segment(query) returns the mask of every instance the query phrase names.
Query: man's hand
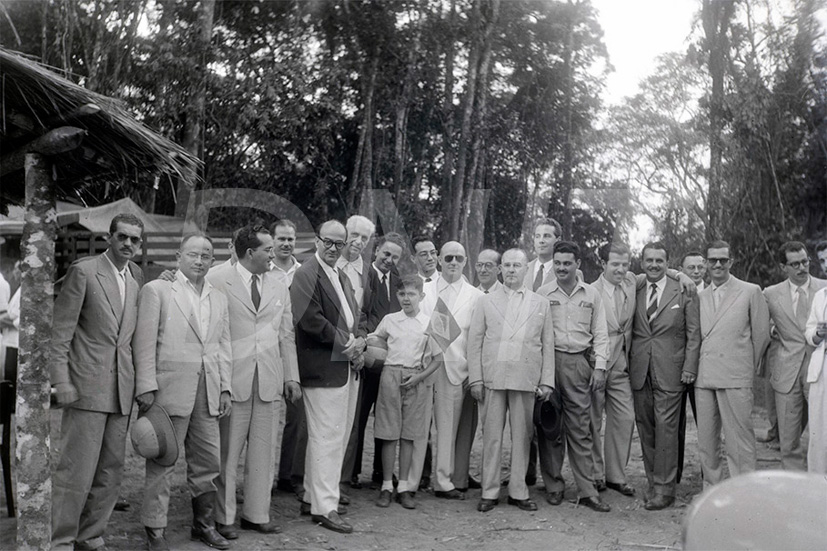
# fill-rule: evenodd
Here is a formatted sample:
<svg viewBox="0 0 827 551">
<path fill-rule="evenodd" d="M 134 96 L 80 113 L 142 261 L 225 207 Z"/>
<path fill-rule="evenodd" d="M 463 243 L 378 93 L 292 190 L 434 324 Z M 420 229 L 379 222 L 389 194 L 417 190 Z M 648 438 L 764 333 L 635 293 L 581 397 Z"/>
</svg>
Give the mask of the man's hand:
<svg viewBox="0 0 827 551">
<path fill-rule="evenodd" d="M 590 384 L 592 391 L 598 391 L 602 390 L 605 386 L 607 375 L 606 370 L 602 369 L 594 369 L 591 377 Z"/>
<path fill-rule="evenodd" d="M 697 287 L 690 277 L 685 274 L 681 272 L 678 272 L 677 277 L 678 281 L 681 286 L 682 292 L 686 294 L 687 297 L 692 298 L 696 296 L 697 292 Z"/>
<path fill-rule="evenodd" d="M 165 270 L 156 279 L 169 282 L 174 282 L 176 278 L 176 272 L 172 270 Z"/>
<path fill-rule="evenodd" d="M 362 370 L 364 366 L 365 362 L 364 355 L 360 353 L 357 357 L 351 360 L 351 367 L 354 371 L 358 372 Z"/>
<path fill-rule="evenodd" d="M 225 417 L 229 415 L 231 411 L 232 407 L 232 403 L 231 396 L 229 391 L 224 391 L 220 393 L 219 408 L 219 413 L 218 418 L 220 419 Z"/>
<path fill-rule="evenodd" d="M 150 391 L 137 396 L 136 401 L 139 407 L 139 412 L 144 413 L 149 410 L 153 403 L 154 403 L 155 391 Z"/>
<path fill-rule="evenodd" d="M 814 341 L 818 344 L 827 336 L 827 322 L 818 322 L 816 328 L 815 337 Z"/>
<path fill-rule="evenodd" d="M 400 385 L 401 388 L 408 389 L 414 387 L 423 381 L 425 379 L 419 374 L 415 375 L 408 375 L 404 376 Z"/>
<path fill-rule="evenodd" d="M 696 375 L 692 373 L 683 371 L 681 377 L 681 382 L 684 384 L 692 384 L 694 383 L 696 379 Z"/>
<path fill-rule="evenodd" d="M 286 398 L 292 403 L 294 403 L 302 397 L 302 392 L 300 384 L 294 381 L 288 381 L 284 383 L 284 393 Z"/>
<path fill-rule="evenodd" d="M 552 397 L 553 387 L 546 385 L 539 385 L 535 391 L 536 398 L 542 401 L 547 401 Z"/>
<path fill-rule="evenodd" d="M 485 388 L 483 383 L 477 383 L 470 386 L 470 391 L 471 395 L 477 402 L 482 403 L 484 400 Z"/>
<path fill-rule="evenodd" d="M 361 337 L 358 337 L 353 339 L 347 347 L 342 352 L 353 362 L 357 356 L 361 355 L 364 351 L 366 347 L 365 339 Z"/>
<path fill-rule="evenodd" d="M 55 397 L 59 408 L 60 407 L 64 407 L 73 403 L 79 399 L 79 396 L 76 387 L 71 383 L 59 383 L 54 386 L 56 393 Z"/>
</svg>

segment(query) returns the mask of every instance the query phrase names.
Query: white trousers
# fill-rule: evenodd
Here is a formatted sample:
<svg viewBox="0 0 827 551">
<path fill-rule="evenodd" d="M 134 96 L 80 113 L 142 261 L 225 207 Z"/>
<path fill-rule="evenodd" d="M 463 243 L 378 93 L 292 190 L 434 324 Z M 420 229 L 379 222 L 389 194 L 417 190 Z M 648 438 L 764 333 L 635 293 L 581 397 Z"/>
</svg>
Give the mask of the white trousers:
<svg viewBox="0 0 827 551">
<path fill-rule="evenodd" d="M 825 374 L 823 370 L 817 381 L 809 383 L 808 408 L 809 438 L 808 457 L 808 472 L 827 475 L 827 381 L 825 381 Z"/>
</svg>

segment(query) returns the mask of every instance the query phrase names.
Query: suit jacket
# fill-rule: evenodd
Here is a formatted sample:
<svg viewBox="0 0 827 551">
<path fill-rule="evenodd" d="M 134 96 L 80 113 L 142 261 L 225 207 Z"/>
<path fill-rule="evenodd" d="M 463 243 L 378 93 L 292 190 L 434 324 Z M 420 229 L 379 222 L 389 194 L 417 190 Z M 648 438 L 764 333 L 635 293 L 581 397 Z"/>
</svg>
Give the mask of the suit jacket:
<svg viewBox="0 0 827 551">
<path fill-rule="evenodd" d="M 339 298 L 333 285 L 314 254 L 295 273 L 290 291 L 292 297 L 293 315 L 296 325 L 296 344 L 300 369 L 301 385 L 312 387 L 342 387 L 348 382 L 350 362 L 343 352 L 351 334 L 356 335 L 358 330 L 359 316 L 355 298 L 349 279 L 341 270 L 337 270 L 338 276 L 348 302 L 347 306 L 341 305 Z M 350 308 L 355 322 L 349 327 L 341 307 Z"/>
<path fill-rule="evenodd" d="M 290 295 L 284 277 L 272 272 L 260 273 L 261 299 L 258 311 L 254 308 L 249 290 L 234 265 L 224 264 L 209 272 L 206 279 L 218 290 L 226 296 L 229 314 L 229 327 L 232 340 L 232 396 L 234 401 L 245 401 L 251 399 L 254 376 L 257 369 L 259 380 L 259 396 L 262 401 L 270 402 L 282 395 L 285 382 L 299 380 Z"/>
<path fill-rule="evenodd" d="M 503 286 L 479 298 L 474 309 L 468 334 L 467 352 L 469 375 L 469 383 L 483 382 L 486 388 L 497 390 L 513 390 L 533 392 L 539 384 L 555 387 L 554 330 L 548 300 L 526 288 L 522 306 L 513 323 L 506 321 L 506 316 L 509 296 Z"/>
<path fill-rule="evenodd" d="M 810 345 L 814 345 L 814 340 L 818 322 L 827 322 L 827 288 L 822 288 L 816 295 L 813 300 L 806 326 L 805 333 L 805 338 Z M 808 383 L 812 383 L 817 381 L 821 375 L 827 360 L 827 337 L 820 342 L 811 355 L 809 363 L 806 381 Z"/>
<path fill-rule="evenodd" d="M 144 286 L 140 293 L 137 326 L 133 339 L 133 358 L 139 376 L 136 383 L 137 395 L 156 390 L 155 401 L 162 405 L 170 416 L 189 416 L 193 411 L 202 365 L 204 369 L 209 414 L 213 416 L 219 415 L 219 400 L 221 392 L 231 390 L 232 356 L 227 298 L 214 288 L 209 291 L 210 309 L 209 326 L 203 336 L 198 319 L 199 312 L 194 311 L 183 282 L 178 278 L 174 282 L 156 280 Z"/>
<path fill-rule="evenodd" d="M 698 295 L 700 302 L 701 344 L 698 376 L 695 383 L 696 388 L 737 388 L 752 387 L 755 374 L 769 340 L 769 311 L 763 294 L 758 286 L 731 276 L 725 288 L 717 312 L 713 305 L 713 285 L 708 287 Z"/>
<path fill-rule="evenodd" d="M 444 364 L 450 383 L 454 385 L 464 384 L 468 377 L 468 365 L 466 356 L 468 331 L 471 323 L 471 316 L 478 298 L 484 295 L 481 291 L 461 277 L 461 289 L 450 310 L 461 331 L 460 335 L 451 343 L 447 350 L 443 351 Z M 428 317 L 432 315 L 438 299 L 439 286 L 442 279 L 441 275 L 425 285 L 425 297 L 421 304 L 421 309 Z"/>
<path fill-rule="evenodd" d="M 624 353 L 628 361 L 631 343 L 633 319 L 635 311 L 636 291 L 638 284 L 636 276 L 632 272 L 627 272 L 626 276 L 614 291 L 622 293 L 622 306 L 620 319 L 616 314 L 613 300 L 608 299 L 605 293 L 608 287 L 612 285 L 602 275 L 591 285 L 600 292 L 604 303 L 609 341 L 609 352 L 608 369 L 611 369 Z"/>
<path fill-rule="evenodd" d="M 804 380 L 810 357 L 814 347 L 805 340 L 806 318 L 800 322 L 796 320 L 788 279 L 764 289 L 764 293 L 768 306 L 771 320 L 775 329 L 767 352 L 765 364 L 770 373 L 770 380 L 774 390 L 781 393 L 790 392 L 797 378 Z M 827 280 L 810 277 L 807 292 L 806 310 L 808 315 L 816 292 L 827 285 Z"/>
<path fill-rule="evenodd" d="M 132 274 L 140 273 L 140 268 L 126 270 L 125 301 L 122 302 L 112 266 L 102 255 L 80 259 L 71 265 L 55 303 L 51 345 L 51 385 L 71 382 L 76 388 L 80 399 L 70 406 L 79 409 L 111 413 L 130 414 L 135 388 L 135 372 L 132 356 L 132 339 L 136 324 L 139 283 Z"/>
<path fill-rule="evenodd" d="M 650 323 L 646 313 L 647 305 L 647 288 L 644 286 L 637 291 L 637 295 L 630 355 L 630 370 L 631 386 L 635 391 L 643 388 L 647 375 L 651 370 L 657 383 L 657 387 L 665 391 L 678 392 L 684 389 L 681 379 L 682 372 L 697 374 L 700 349 L 700 322 L 699 301 L 690 299 L 680 290 L 680 283 L 666 277 L 664 290 L 654 320 Z"/>
<path fill-rule="evenodd" d="M 362 310 L 364 317 L 364 325 L 360 324 L 359 333 L 363 337 L 370 333 L 374 332 L 384 315 L 402 310 L 395 291 L 400 277 L 395 267 L 388 272 L 390 293 L 389 297 L 375 268 L 371 266 L 369 272 L 368 281 L 364 295 L 365 301 Z"/>
</svg>

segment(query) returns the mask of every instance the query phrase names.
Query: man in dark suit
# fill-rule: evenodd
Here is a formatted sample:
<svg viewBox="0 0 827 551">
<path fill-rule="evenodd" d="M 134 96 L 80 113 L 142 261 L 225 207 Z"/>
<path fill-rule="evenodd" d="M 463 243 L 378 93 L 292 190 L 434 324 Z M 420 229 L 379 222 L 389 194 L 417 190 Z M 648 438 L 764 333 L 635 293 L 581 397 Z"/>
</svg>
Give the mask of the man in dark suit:
<svg viewBox="0 0 827 551">
<path fill-rule="evenodd" d="M 399 276 L 396 266 L 406 249 L 402 236 L 396 233 L 389 233 L 378 240 L 375 259 L 368 271 L 368 282 L 363 296 L 362 317 L 359 328 L 359 335 L 363 337 L 374 331 L 383 317 L 389 313 L 401 310 L 395 290 Z M 360 391 L 353 429 L 345 457 L 342 476 L 342 480 L 350 480 L 351 487 L 360 488 L 359 476 L 361 469 L 365 432 L 370 412 L 376 401 L 378 395 L 382 368 L 381 364 L 364 369 L 361 378 Z M 382 478 L 381 449 L 381 440 L 375 440 L 375 447 L 372 479 Z"/>
<path fill-rule="evenodd" d="M 133 215 L 119 214 L 112 219 L 108 238 L 109 248 L 102 255 L 80 259 L 71 266 L 55 304 L 51 346 L 51 379 L 59 406 L 65 407 L 61 424 L 61 456 L 53 480 L 52 545 L 74 543 L 75 549 L 88 550 L 104 547 L 103 534 L 118 497 L 123 471 L 128 420 L 134 398 L 135 380 L 131 343 L 136 324 L 138 292 L 143 280 L 141 269 L 129 261 L 140 248 L 144 228 L 141 220 Z"/>
<path fill-rule="evenodd" d="M 354 529 L 339 516 L 340 484 L 342 464 L 355 413 L 359 384 L 356 376 L 364 362 L 365 339 L 357 336 L 359 316 L 356 301 L 347 275 L 335 267 L 340 251 L 347 243 L 347 230 L 340 222 L 332 220 L 320 225 L 315 242 L 317 252 L 297 270 L 290 289 L 296 330 L 296 344 L 308 431 L 305 471 L 305 510 L 308 497 L 312 520 L 329 529 L 347 534 Z"/>
<path fill-rule="evenodd" d="M 679 282 L 666 277 L 668 253 L 663 243 L 650 243 L 644 246 L 642 264 L 648 284 L 637 291 L 630 359 L 631 384 L 634 395 L 635 415 L 648 483 L 645 506 L 646 510 L 658 510 L 670 506 L 674 501 L 678 464 L 680 411 L 684 386 L 693 382 L 697 373 L 700 341 L 698 303 L 682 293 Z"/>
</svg>

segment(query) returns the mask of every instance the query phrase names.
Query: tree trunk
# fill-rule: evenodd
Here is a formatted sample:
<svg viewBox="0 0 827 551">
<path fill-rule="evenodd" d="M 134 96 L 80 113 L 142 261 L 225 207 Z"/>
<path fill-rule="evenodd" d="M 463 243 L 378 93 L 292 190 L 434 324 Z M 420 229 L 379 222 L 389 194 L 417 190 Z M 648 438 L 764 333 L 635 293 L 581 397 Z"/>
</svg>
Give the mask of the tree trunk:
<svg viewBox="0 0 827 551">
<path fill-rule="evenodd" d="M 569 0 L 567 13 L 568 19 L 566 23 L 566 40 L 564 48 L 564 68 L 563 101 L 564 130 L 562 171 L 558 191 L 563 203 L 563 209 L 556 218 L 562 227 L 562 236 L 566 239 L 570 239 L 572 226 L 571 215 L 571 194 L 573 187 L 572 175 L 573 171 L 573 130 L 572 117 L 573 101 L 572 96 L 574 92 L 573 81 L 573 68 L 574 28 L 575 12 L 579 7 Z"/>
<path fill-rule="evenodd" d="M 370 193 L 364 193 L 373 187 L 372 171 L 373 167 L 373 150 L 372 146 L 373 136 L 373 100 L 376 86 L 379 58 L 378 50 L 371 59 L 364 90 L 364 98 L 363 119 L 352 184 L 348 191 L 346 208 L 349 213 L 362 212 L 372 212 L 372 206 Z M 361 204 L 364 199 L 365 205 Z"/>
<path fill-rule="evenodd" d="M 445 39 L 445 77 L 442 112 L 443 122 L 442 129 L 443 151 L 443 171 L 442 196 L 443 224 L 450 219 L 453 211 L 452 196 L 449 192 L 451 183 L 454 166 L 453 136 L 454 132 L 454 108 L 453 104 L 454 66 L 455 46 L 454 42 L 456 14 L 456 0 L 450 0 L 448 23 L 448 28 Z"/>
<path fill-rule="evenodd" d="M 53 314 L 54 245 L 56 236 L 56 204 L 50 164 L 42 154 L 31 153 L 26 156 L 25 223 L 21 243 L 22 266 L 21 309 L 19 340 L 19 368 L 17 382 L 16 434 L 17 501 L 18 509 L 17 536 L 17 550 L 46 549 L 50 547 L 51 515 L 50 416 L 49 344 Z"/>
</svg>

